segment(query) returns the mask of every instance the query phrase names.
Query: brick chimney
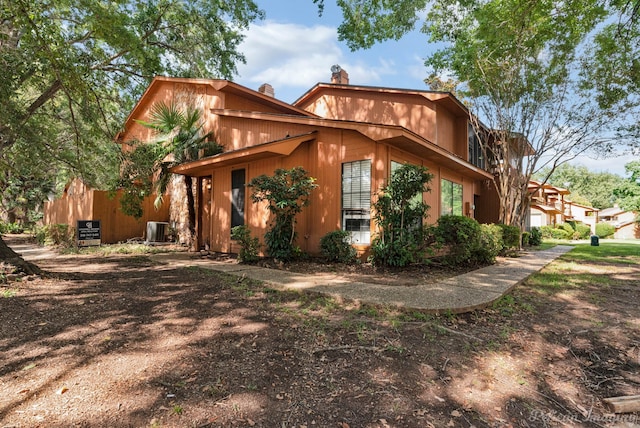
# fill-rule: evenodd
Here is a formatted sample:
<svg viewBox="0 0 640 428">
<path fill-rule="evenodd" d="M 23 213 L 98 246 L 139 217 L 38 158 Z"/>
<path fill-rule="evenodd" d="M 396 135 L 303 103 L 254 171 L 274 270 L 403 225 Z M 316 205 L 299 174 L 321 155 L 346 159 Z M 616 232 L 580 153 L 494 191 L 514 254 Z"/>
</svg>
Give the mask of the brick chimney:
<svg viewBox="0 0 640 428">
<path fill-rule="evenodd" d="M 275 93 L 273 88 L 270 84 L 266 83 L 264 83 L 259 87 L 258 92 L 270 97 L 274 97 Z"/>
<path fill-rule="evenodd" d="M 331 67 L 332 74 L 331 79 L 331 83 L 334 84 L 341 84 L 348 85 L 349 83 L 349 77 L 347 72 L 338 65 L 336 64 Z"/>
</svg>

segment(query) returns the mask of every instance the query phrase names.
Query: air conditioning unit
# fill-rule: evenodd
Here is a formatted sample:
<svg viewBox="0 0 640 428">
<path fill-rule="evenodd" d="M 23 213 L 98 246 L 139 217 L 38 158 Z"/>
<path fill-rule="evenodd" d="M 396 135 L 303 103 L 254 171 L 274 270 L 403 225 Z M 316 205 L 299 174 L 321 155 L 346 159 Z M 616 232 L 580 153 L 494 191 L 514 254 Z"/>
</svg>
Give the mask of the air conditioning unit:
<svg viewBox="0 0 640 428">
<path fill-rule="evenodd" d="M 166 242 L 168 233 L 169 223 L 165 222 L 153 222 L 149 221 L 151 222 L 147 222 L 146 231 L 146 238 L 145 243 L 150 244 L 162 242 Z"/>
</svg>

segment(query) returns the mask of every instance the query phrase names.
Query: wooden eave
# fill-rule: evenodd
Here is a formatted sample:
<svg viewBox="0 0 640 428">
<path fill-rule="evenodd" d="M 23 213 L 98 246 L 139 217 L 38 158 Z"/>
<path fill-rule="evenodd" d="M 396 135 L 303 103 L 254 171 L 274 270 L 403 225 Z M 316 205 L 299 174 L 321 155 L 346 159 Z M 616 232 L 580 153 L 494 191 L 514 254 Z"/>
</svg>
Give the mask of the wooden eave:
<svg viewBox="0 0 640 428">
<path fill-rule="evenodd" d="M 315 131 L 308 133 L 260 144 L 245 148 L 227 152 L 190 162 L 181 164 L 171 169 L 170 172 L 177 174 L 197 177 L 208 176 L 214 168 L 236 164 L 277 156 L 288 156 L 303 143 L 314 140 L 316 135 Z"/>
<path fill-rule="evenodd" d="M 373 140 L 393 146 L 423 158 L 428 159 L 455 171 L 479 180 L 492 179 L 493 177 L 490 173 L 475 166 L 439 146 L 399 125 L 390 125 L 369 123 L 312 117 L 304 117 L 245 111 L 236 111 L 224 109 L 211 109 L 212 113 L 222 116 L 259 120 L 282 122 L 311 126 L 355 131 Z"/>
<path fill-rule="evenodd" d="M 548 205 L 540 204 L 534 204 L 530 206 L 532 207 L 531 208 L 537 209 L 546 213 L 547 214 L 562 214 L 562 212 L 556 208 Z"/>
</svg>

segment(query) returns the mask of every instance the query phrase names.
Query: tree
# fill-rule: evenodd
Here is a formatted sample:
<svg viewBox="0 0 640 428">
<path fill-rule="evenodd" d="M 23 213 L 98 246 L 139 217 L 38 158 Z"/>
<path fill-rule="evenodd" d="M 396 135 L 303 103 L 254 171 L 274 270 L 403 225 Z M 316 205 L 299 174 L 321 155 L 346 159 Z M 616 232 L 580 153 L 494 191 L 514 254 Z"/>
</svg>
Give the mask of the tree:
<svg viewBox="0 0 640 428">
<path fill-rule="evenodd" d="M 150 112 L 150 122 L 139 121 L 145 126 L 154 130 L 156 134 L 154 140 L 148 144 L 138 144 L 133 153 L 133 157 L 125 165 L 134 170 L 142 165 L 142 170 L 136 170 L 138 177 L 124 176 L 123 184 L 130 180 L 131 185 L 126 187 L 125 194 L 137 195 L 130 199 L 125 197 L 125 201 L 129 202 L 142 201 L 143 197 L 151 194 L 149 187 L 151 183 L 156 196 L 155 205 L 160 206 L 163 201 L 163 197 L 172 181 L 171 169 L 177 165 L 207 156 L 211 156 L 222 152 L 222 147 L 215 142 L 211 140 L 211 132 L 205 132 L 202 117 L 202 112 L 198 109 L 190 106 L 183 109 L 172 103 L 159 102 L 152 105 Z M 195 228 L 196 216 L 192 176 L 185 175 L 182 180 L 185 190 L 188 215 L 187 227 L 189 231 L 187 242 L 190 246 L 195 236 Z M 153 171 L 146 170 L 152 160 Z M 143 162 L 137 163 L 138 158 L 143 158 Z M 135 212 L 141 215 L 141 211 L 134 208 Z M 176 180 L 173 180 L 174 185 L 178 185 Z M 123 168 L 125 172 L 131 169 Z M 148 177 L 154 178 L 149 181 Z"/>
<path fill-rule="evenodd" d="M 495 1 L 479 1 L 437 0 L 430 7 L 423 28 L 432 41 L 444 46 L 425 62 L 434 75 L 448 74 L 463 83 L 459 94 L 470 98 L 473 109 L 470 116 L 477 133 L 482 137 L 484 153 L 494 173 L 494 182 L 500 201 L 500 222 L 522 226 L 529 206 L 528 182 L 533 173 L 547 166 L 550 171 L 585 151 L 594 149 L 607 150 L 626 136 L 620 119 L 634 107 L 632 85 L 625 85 L 625 91 L 614 109 L 602 109 L 604 104 L 596 102 L 599 89 L 585 84 L 585 77 L 577 71 L 586 68 L 589 55 L 580 56 L 585 44 L 594 33 L 593 29 L 621 10 L 623 2 L 610 2 L 605 5 L 598 1 L 562 2 L 548 0 L 533 2 L 521 0 Z M 377 31 L 381 36 L 403 30 L 403 23 L 385 22 L 382 29 L 366 26 L 372 20 L 365 13 L 378 13 L 389 16 L 402 10 L 391 3 L 361 0 L 342 4 L 346 24 L 355 20 L 363 25 L 349 25 L 350 33 L 344 33 L 356 47 L 366 47 L 371 35 L 356 34 L 356 31 Z M 362 15 L 352 15 L 354 10 L 361 11 Z"/>
<path fill-rule="evenodd" d="M 602 209 L 610 207 L 617 201 L 613 190 L 622 184 L 623 178 L 615 174 L 604 172 L 594 172 L 583 166 L 576 166 L 569 164 L 564 164 L 556 168 L 552 173 L 547 167 L 534 175 L 534 179 L 542 179 L 548 177 L 547 182 L 554 186 L 566 188 L 572 192 L 568 198 L 574 202 L 579 203 L 585 203 L 596 208 Z"/>
<path fill-rule="evenodd" d="M 276 169 L 273 176 L 261 175 L 252 179 L 247 186 L 253 188 L 251 199 L 255 204 L 267 200 L 267 207 L 273 216 L 269 231 L 264 235 L 269 255 L 279 260 L 285 261 L 293 259 L 297 255 L 298 251 L 294 245 L 296 236 L 295 226 L 296 222 L 296 215 L 300 213 L 303 207 L 310 205 L 309 197 L 313 189 L 317 187 L 314 178 L 307 176 L 307 172 L 301 167 L 295 167 L 291 169 Z"/>
<path fill-rule="evenodd" d="M 621 182 L 619 186 L 614 189 L 613 193 L 618 199 L 619 204 L 623 209 L 631 211 L 640 211 L 640 161 L 634 161 L 625 165 L 625 169 L 629 177 Z"/>
<path fill-rule="evenodd" d="M 62 170 L 66 170 L 92 184 L 99 179 L 95 173 L 116 159 L 111 143 L 133 103 L 156 74 L 198 77 L 231 77 L 236 70 L 235 64 L 244 57 L 236 50 L 242 39 L 241 31 L 263 15 L 253 0 L 151 0 L 144 2 L 129 0 L 74 2 L 63 0 L 0 0 L 0 98 L 0 155 L 3 165 L 15 166 L 16 146 L 30 151 L 49 161 L 47 170 L 52 177 Z"/>
</svg>

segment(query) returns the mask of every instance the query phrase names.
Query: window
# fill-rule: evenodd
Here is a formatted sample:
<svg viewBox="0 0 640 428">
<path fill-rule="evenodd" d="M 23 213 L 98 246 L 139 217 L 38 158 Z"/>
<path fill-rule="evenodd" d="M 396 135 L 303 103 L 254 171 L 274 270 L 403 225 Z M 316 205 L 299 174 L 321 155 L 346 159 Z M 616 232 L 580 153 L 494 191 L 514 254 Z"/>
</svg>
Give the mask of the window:
<svg viewBox="0 0 640 428">
<path fill-rule="evenodd" d="M 245 224 L 245 188 L 245 169 L 240 169 L 236 170 L 233 170 L 231 174 L 232 189 L 231 196 L 231 227 L 240 226 Z"/>
<path fill-rule="evenodd" d="M 485 169 L 485 162 L 481 145 L 480 139 L 478 135 L 471 124 L 468 124 L 468 145 L 469 155 L 468 159 L 470 163 L 480 168 Z"/>
<path fill-rule="evenodd" d="M 371 190 L 371 161 L 368 160 L 345 163 L 342 166 L 342 229 L 350 232 L 352 243 L 365 244 L 370 244 Z"/>
<path fill-rule="evenodd" d="M 463 210 L 462 185 L 442 178 L 441 183 L 441 215 L 463 215 Z"/>
</svg>

